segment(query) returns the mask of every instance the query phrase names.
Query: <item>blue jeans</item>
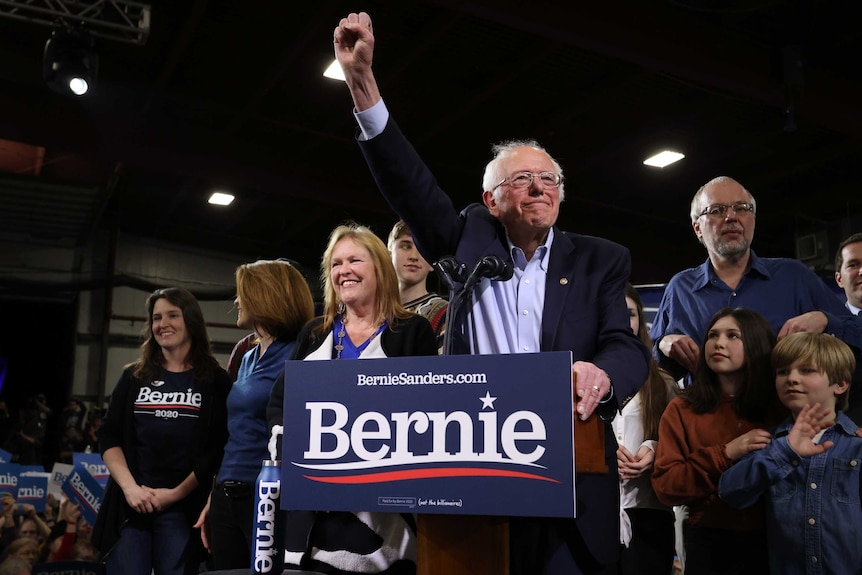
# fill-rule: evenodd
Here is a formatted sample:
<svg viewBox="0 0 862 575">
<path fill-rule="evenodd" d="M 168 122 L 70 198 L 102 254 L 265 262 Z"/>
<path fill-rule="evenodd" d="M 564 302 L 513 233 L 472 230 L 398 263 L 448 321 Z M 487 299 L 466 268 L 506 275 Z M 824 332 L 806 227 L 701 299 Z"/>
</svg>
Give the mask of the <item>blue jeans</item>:
<svg viewBox="0 0 862 575">
<path fill-rule="evenodd" d="M 106 559 L 107 575 L 113 575 L 158 575 L 184 575 L 186 550 L 193 532 L 192 526 L 181 509 L 173 508 L 142 521 L 129 522 L 121 531 L 119 541 Z"/>
</svg>

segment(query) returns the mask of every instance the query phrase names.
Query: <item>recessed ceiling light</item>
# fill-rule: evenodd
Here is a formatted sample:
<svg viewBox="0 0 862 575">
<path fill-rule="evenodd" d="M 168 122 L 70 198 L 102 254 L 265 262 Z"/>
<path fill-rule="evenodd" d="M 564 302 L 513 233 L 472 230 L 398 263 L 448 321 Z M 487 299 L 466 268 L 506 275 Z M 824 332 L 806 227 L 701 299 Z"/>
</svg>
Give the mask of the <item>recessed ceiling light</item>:
<svg viewBox="0 0 862 575">
<path fill-rule="evenodd" d="M 655 167 L 663 168 L 684 158 L 684 154 L 676 152 L 665 150 L 643 161 L 643 164 Z"/>
<path fill-rule="evenodd" d="M 222 192 L 215 192 L 208 198 L 208 203 L 215 205 L 226 206 L 230 205 L 234 200 L 235 196 L 231 194 Z"/>
<path fill-rule="evenodd" d="M 343 71 L 340 65 L 335 58 L 326 69 L 323 74 L 325 77 L 330 78 L 335 80 L 346 81 Z"/>
</svg>

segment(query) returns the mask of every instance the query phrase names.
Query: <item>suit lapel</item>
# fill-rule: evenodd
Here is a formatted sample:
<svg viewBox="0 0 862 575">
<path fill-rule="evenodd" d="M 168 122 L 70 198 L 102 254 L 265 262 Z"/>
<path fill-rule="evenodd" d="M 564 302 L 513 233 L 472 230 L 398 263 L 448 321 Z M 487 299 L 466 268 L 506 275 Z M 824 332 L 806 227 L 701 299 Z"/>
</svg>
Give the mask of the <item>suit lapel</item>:
<svg viewBox="0 0 862 575">
<path fill-rule="evenodd" d="M 571 239 L 565 233 L 554 227 L 554 240 L 551 247 L 548 270 L 546 280 L 545 297 L 542 322 L 542 334 L 541 347 L 542 351 L 551 351 L 555 349 L 555 339 L 565 302 L 574 288 L 575 263 L 577 258 L 576 247 Z"/>
</svg>

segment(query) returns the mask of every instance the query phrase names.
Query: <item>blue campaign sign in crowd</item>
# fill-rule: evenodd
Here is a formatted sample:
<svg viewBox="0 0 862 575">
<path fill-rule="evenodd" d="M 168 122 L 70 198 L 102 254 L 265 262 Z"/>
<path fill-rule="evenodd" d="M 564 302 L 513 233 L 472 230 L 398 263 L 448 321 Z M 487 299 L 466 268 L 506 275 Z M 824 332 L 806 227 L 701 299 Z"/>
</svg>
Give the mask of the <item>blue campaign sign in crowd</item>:
<svg viewBox="0 0 862 575">
<path fill-rule="evenodd" d="M 3 514 L 2 536 L 0 540 L 0 565 L 7 561 L 21 560 L 33 569 L 32 573 L 53 573 L 52 569 L 67 563 L 72 570 L 63 573 L 91 573 L 94 566 L 87 562 L 97 559 L 97 552 L 89 542 L 90 533 L 101 504 L 104 488 L 101 478 L 95 477 L 91 471 L 98 473 L 105 466 L 98 454 L 81 454 L 77 465 L 56 462 L 49 473 L 41 465 L 25 465 L 9 462 L 9 452 L 0 453 L 0 486 Z M 74 561 L 86 561 L 76 566 Z"/>
</svg>

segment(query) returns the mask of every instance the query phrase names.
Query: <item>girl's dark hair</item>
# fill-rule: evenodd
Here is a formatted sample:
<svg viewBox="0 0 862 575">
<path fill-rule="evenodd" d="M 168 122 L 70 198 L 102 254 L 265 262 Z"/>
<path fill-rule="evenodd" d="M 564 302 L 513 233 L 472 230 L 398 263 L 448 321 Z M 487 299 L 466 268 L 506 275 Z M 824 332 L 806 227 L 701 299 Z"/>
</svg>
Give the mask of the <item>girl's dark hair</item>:
<svg viewBox="0 0 862 575">
<path fill-rule="evenodd" d="M 670 392 L 668 384 L 654 358 L 650 357 L 648 378 L 638 393 L 641 401 L 643 433 L 644 439 L 658 440 L 658 427 L 659 421 L 670 399 Z M 653 345 L 649 335 L 643 308 L 643 302 L 638 292 L 631 284 L 627 284 L 625 290 L 625 296 L 634 301 L 638 315 L 638 337 L 648 349 L 652 349 Z"/>
<path fill-rule="evenodd" d="M 742 387 L 736 395 L 734 407 L 737 414 L 752 422 L 769 422 L 776 416 L 777 400 L 774 383 L 774 375 L 771 365 L 771 352 L 776 342 L 776 337 L 768 321 L 758 313 L 746 308 L 723 308 L 713 316 L 706 330 L 700 351 L 700 356 L 693 383 L 685 391 L 684 396 L 696 413 L 714 412 L 719 406 L 721 401 L 721 391 L 718 375 L 708 367 L 706 360 L 705 345 L 708 339 L 709 332 L 718 321 L 725 317 L 732 317 L 739 326 L 742 340 L 745 360 Z"/>
<path fill-rule="evenodd" d="M 212 381 L 218 364 L 213 356 L 201 308 L 193 294 L 184 288 L 172 287 L 156 290 L 146 299 L 147 319 L 142 334 L 144 341 L 141 347 L 141 355 L 134 364 L 134 376 L 141 380 L 148 381 L 159 377 L 163 371 L 164 359 L 162 349 L 153 336 L 152 327 L 153 312 L 156 302 L 163 298 L 182 311 L 184 324 L 191 343 L 187 361 L 193 368 L 195 379 L 208 383 Z"/>
</svg>

